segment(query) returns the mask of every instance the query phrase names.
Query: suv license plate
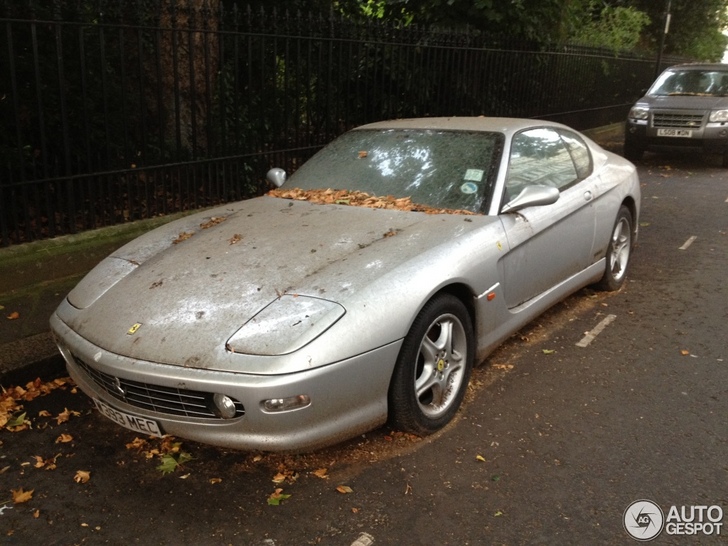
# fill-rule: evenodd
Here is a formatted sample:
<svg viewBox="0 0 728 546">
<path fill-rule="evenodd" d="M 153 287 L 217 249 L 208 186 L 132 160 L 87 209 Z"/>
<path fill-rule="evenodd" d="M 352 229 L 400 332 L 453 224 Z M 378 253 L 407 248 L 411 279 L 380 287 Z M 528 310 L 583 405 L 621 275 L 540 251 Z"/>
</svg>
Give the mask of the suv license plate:
<svg viewBox="0 0 728 546">
<path fill-rule="evenodd" d="M 692 130 L 686 129 L 676 129 L 662 128 L 657 130 L 657 136 L 662 137 L 675 137 L 688 138 L 692 137 Z"/>
<path fill-rule="evenodd" d="M 159 437 L 163 436 L 160 426 L 156 421 L 141 417 L 132 415 L 118 410 L 97 399 L 93 399 L 97 408 L 103 415 L 121 426 L 139 433 Z"/>
</svg>

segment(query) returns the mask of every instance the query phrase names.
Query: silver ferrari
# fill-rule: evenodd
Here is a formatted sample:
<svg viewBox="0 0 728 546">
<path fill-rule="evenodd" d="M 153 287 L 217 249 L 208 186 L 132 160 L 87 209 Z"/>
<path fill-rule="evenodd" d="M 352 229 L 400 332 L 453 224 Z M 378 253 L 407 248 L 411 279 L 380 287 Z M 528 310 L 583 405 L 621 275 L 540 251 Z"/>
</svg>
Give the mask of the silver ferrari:
<svg viewBox="0 0 728 546">
<path fill-rule="evenodd" d="M 353 437 L 389 422 L 396 429 L 424 436 L 444 427 L 459 410 L 474 363 L 481 362 L 498 344 L 561 299 L 587 285 L 616 291 L 624 282 L 637 233 L 641 191 L 634 165 L 563 125 L 535 120 L 454 117 L 399 120 L 370 124 L 347 132 L 320 151 L 287 179 L 282 169 L 272 169 L 267 178 L 277 187 L 267 195 L 193 214 L 147 233 L 107 257 L 76 286 L 51 317 L 51 326 L 72 377 L 106 417 L 138 433 L 175 436 L 231 448 L 272 451 L 312 450 Z"/>
</svg>

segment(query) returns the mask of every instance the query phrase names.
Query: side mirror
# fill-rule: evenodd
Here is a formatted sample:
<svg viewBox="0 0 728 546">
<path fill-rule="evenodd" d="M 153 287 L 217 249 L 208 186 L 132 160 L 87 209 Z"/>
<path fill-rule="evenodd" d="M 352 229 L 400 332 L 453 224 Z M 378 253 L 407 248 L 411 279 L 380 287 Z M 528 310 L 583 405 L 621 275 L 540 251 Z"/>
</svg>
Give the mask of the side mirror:
<svg viewBox="0 0 728 546">
<path fill-rule="evenodd" d="M 501 213 L 516 212 L 524 208 L 534 206 L 541 206 L 553 204 L 559 199 L 560 194 L 558 189 L 550 186 L 534 185 L 525 187 L 515 198 L 502 207 Z"/>
<path fill-rule="evenodd" d="M 281 187 L 285 183 L 287 175 L 285 171 L 281 168 L 272 168 L 267 172 L 266 179 L 270 182 L 277 187 Z"/>
</svg>

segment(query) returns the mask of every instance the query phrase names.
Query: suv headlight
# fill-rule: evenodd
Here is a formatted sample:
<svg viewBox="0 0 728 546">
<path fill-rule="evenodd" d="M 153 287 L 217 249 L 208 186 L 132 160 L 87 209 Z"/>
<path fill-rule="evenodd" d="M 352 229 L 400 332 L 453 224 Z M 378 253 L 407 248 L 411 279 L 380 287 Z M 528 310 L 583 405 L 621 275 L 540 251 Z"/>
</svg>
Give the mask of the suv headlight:
<svg viewBox="0 0 728 546">
<path fill-rule="evenodd" d="M 628 116 L 630 119 L 639 120 L 645 120 L 648 118 L 649 108 L 640 106 L 635 106 L 630 109 Z"/>
<path fill-rule="evenodd" d="M 724 122 L 728 122 L 728 110 L 717 110 L 710 113 L 709 121 L 714 123 L 718 122 L 722 123 Z"/>
</svg>

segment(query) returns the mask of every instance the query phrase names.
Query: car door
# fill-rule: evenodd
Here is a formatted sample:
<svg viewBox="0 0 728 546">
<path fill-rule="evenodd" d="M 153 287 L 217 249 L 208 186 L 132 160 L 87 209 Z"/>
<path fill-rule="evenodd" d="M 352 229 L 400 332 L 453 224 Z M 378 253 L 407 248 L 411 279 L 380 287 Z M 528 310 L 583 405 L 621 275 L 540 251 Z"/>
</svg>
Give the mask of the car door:
<svg viewBox="0 0 728 546">
<path fill-rule="evenodd" d="M 502 205 L 517 195 L 523 187 L 530 185 L 543 185 L 556 187 L 561 192 L 558 201 L 552 205 L 530 207 L 500 216 L 508 240 L 509 250 L 499 264 L 507 307 L 514 308 L 546 291 L 590 265 L 595 226 L 595 214 L 592 202 L 595 197 L 596 188 L 589 149 L 577 134 L 552 128 L 536 128 L 521 132 L 512 139 Z"/>
</svg>

